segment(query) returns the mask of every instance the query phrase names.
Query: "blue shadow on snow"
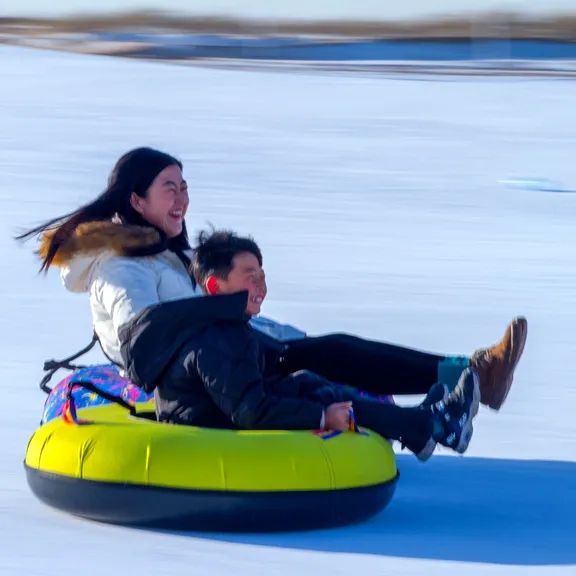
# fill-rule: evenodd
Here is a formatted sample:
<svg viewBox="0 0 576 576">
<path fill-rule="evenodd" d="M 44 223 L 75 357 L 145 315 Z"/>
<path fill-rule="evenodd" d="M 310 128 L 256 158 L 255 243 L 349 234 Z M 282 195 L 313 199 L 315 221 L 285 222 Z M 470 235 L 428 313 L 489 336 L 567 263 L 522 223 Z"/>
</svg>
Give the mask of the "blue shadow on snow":
<svg viewBox="0 0 576 576">
<path fill-rule="evenodd" d="M 388 508 L 369 521 L 349 527 L 316 531 L 262 534 L 235 534 L 183 532 L 177 534 L 221 541 L 326 552 L 365 554 L 440 560 L 521 565 L 563 565 L 576 563 L 576 462 L 507 460 L 465 457 L 436 456 L 424 465 L 408 455 L 400 455 L 397 460 L 401 475 L 396 494 Z"/>
</svg>

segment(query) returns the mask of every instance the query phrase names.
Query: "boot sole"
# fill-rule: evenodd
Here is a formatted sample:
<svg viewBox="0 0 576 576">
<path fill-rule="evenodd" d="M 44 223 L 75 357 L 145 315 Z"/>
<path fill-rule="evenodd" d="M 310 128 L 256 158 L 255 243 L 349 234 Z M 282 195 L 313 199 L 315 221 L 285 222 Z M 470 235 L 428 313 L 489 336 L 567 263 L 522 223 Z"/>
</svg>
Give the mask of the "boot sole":
<svg viewBox="0 0 576 576">
<path fill-rule="evenodd" d="M 499 397 L 487 405 L 494 410 L 499 410 L 505 401 L 511 388 L 515 369 L 522 355 L 527 338 L 527 321 L 524 317 L 519 317 L 511 324 L 511 347 L 510 362 L 511 364 L 510 375 L 505 384 Z"/>
<path fill-rule="evenodd" d="M 473 380 L 473 391 L 472 402 L 468 414 L 468 418 L 466 423 L 462 430 L 458 444 L 453 449 L 458 453 L 463 454 L 467 449 L 473 435 L 473 420 L 479 411 L 480 399 L 480 393 L 479 378 L 477 374 L 474 370 L 470 370 Z"/>
<path fill-rule="evenodd" d="M 421 451 L 416 454 L 417 459 L 422 462 L 427 461 L 433 454 L 437 446 L 437 442 L 431 437 L 427 442 L 425 446 Z"/>
</svg>

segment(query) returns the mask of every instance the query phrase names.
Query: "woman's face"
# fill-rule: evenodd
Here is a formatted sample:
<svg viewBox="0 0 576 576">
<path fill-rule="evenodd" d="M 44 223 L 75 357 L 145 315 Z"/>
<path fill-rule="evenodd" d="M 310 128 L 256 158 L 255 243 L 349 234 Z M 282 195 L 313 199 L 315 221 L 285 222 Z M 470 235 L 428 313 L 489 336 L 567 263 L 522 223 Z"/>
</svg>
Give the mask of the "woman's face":
<svg viewBox="0 0 576 576">
<path fill-rule="evenodd" d="M 184 220 L 189 202 L 187 184 L 183 177 L 181 169 L 178 165 L 170 165 L 160 172 L 153 181 L 148 190 L 145 199 L 132 192 L 131 203 L 133 207 L 146 221 L 160 229 L 170 238 L 176 237 L 182 232 Z"/>
</svg>

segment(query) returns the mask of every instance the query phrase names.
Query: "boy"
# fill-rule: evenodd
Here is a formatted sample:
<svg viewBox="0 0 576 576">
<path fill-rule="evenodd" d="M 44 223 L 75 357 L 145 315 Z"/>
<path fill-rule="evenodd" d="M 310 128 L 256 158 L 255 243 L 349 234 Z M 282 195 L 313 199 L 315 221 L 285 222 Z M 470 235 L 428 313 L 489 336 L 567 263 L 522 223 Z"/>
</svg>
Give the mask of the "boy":
<svg viewBox="0 0 576 576">
<path fill-rule="evenodd" d="M 259 313 L 267 292 L 260 249 L 251 238 L 240 237 L 228 230 L 200 234 L 192 259 L 191 269 L 195 279 L 208 297 L 162 303 L 144 311 L 121 333 L 122 351 L 129 378 L 147 390 L 155 389 L 157 417 L 160 421 L 210 427 L 256 429 L 312 429 L 323 428 L 342 431 L 349 430 L 352 411 L 358 424 L 371 429 L 387 438 L 398 440 L 421 460 L 429 459 L 438 442 L 460 453 L 466 452 L 473 431 L 472 421 L 478 410 L 480 395 L 477 376 L 473 370 L 465 369 L 456 387 L 450 393 L 442 383 L 433 386 L 423 402 L 417 407 L 400 407 L 369 398 L 354 387 L 334 383 L 306 370 L 284 376 L 275 365 L 266 367 L 269 345 L 248 323 L 250 317 Z"/>
</svg>

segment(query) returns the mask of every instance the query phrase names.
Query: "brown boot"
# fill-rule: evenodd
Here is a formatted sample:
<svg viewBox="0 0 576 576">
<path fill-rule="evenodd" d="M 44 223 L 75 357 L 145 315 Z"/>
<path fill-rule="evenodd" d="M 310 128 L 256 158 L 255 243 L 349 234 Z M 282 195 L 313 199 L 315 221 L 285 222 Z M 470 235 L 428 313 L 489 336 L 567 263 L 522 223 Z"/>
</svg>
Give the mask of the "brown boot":
<svg viewBox="0 0 576 576">
<path fill-rule="evenodd" d="M 504 402 L 507 396 L 513 381 L 513 373 L 523 351 L 527 336 L 527 320 L 523 317 L 516 317 L 508 326 L 501 341 L 489 348 L 477 350 L 472 356 L 470 365 L 478 373 L 480 381 L 481 403 L 486 405 L 495 410 L 499 410 Z"/>
</svg>

